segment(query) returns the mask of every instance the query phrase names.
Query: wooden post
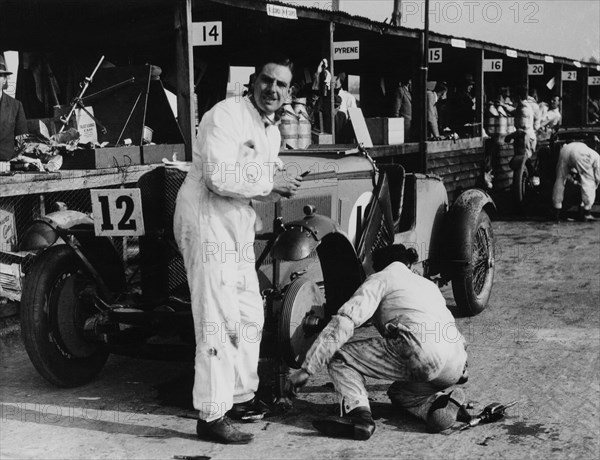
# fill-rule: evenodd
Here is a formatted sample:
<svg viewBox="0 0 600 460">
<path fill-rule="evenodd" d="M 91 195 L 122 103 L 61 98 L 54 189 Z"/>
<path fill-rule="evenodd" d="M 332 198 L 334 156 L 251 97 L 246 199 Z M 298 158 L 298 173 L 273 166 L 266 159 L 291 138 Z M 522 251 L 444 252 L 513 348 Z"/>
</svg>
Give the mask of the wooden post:
<svg viewBox="0 0 600 460">
<path fill-rule="evenodd" d="M 483 48 L 480 52 L 479 58 L 476 63 L 475 75 L 476 87 L 476 92 L 475 96 L 476 100 L 476 115 L 477 117 L 476 122 L 480 124 L 481 136 L 483 135 L 484 124 L 483 126 L 484 118 L 484 74 L 483 69 L 484 51 Z"/>
<path fill-rule="evenodd" d="M 589 88 L 588 84 L 589 68 L 579 68 L 581 76 L 580 78 L 581 86 L 580 96 L 582 102 L 580 106 L 581 110 L 580 115 L 580 120 L 582 125 L 587 125 L 589 122 L 589 113 L 588 109 L 589 99 Z"/>
<path fill-rule="evenodd" d="M 429 0 L 425 0 L 424 23 L 424 29 L 421 38 L 421 54 L 420 58 L 421 66 L 420 90 L 422 99 L 421 104 L 420 141 L 420 152 L 421 156 L 420 163 L 420 169 L 422 173 L 427 173 L 427 87 L 428 71 L 429 37 Z"/>
<path fill-rule="evenodd" d="M 330 22 L 329 27 L 329 57 L 331 77 L 331 81 L 329 94 L 330 98 L 329 105 L 330 106 L 332 139 L 333 144 L 336 144 L 335 127 L 334 104 L 334 82 L 335 76 L 334 53 L 334 38 L 335 24 L 332 22 Z"/>
<path fill-rule="evenodd" d="M 185 161 L 191 161 L 192 157 L 192 143 L 195 132 L 194 119 L 194 75 L 193 55 L 192 32 L 191 26 L 192 22 L 192 0 L 178 0 L 175 5 L 174 18 L 174 22 L 176 38 L 175 43 L 175 57 L 177 72 L 177 102 L 178 122 L 184 138 L 185 146 Z"/>
</svg>

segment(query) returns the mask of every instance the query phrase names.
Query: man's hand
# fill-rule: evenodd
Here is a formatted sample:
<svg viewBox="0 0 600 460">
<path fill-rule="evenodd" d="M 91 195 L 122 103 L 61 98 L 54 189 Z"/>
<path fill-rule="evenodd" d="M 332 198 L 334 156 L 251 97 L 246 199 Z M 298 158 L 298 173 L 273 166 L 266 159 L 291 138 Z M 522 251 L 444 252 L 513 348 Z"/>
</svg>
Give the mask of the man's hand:
<svg viewBox="0 0 600 460">
<path fill-rule="evenodd" d="M 299 389 L 305 385 L 308 381 L 310 375 L 307 371 L 303 369 L 299 369 L 288 376 L 285 383 L 284 392 L 284 396 L 291 398 L 295 398 Z"/>
<path fill-rule="evenodd" d="M 273 192 L 278 194 L 284 197 L 289 198 L 295 195 L 300 186 L 303 179 L 301 175 L 292 175 L 288 172 L 284 170 L 279 170 L 275 172 L 274 181 Z"/>
</svg>

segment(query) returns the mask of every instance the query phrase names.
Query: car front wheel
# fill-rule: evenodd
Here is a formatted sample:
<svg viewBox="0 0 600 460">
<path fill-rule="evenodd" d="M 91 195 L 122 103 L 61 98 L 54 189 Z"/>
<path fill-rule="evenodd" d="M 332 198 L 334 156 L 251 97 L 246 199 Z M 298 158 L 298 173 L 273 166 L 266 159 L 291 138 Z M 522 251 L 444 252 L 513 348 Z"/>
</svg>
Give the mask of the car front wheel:
<svg viewBox="0 0 600 460">
<path fill-rule="evenodd" d="M 457 313 L 462 316 L 473 316 L 478 314 L 486 308 L 491 292 L 495 267 L 495 254 L 494 237 L 490 218 L 485 211 L 481 210 L 471 231 L 462 236 L 461 248 L 464 252 L 463 256 L 467 263 L 466 268 L 452 277 L 452 285 L 453 293 L 456 303 Z"/>
<path fill-rule="evenodd" d="M 21 303 L 21 331 L 26 350 L 36 370 L 52 384 L 62 387 L 75 387 L 88 382 L 98 374 L 107 360 L 108 352 L 99 345 L 85 340 L 83 329 L 86 319 L 97 312 L 88 300 L 95 291 L 94 283 L 81 267 L 79 260 L 71 248 L 65 245 L 59 245 L 48 249 L 38 257 L 25 278 Z"/>
</svg>

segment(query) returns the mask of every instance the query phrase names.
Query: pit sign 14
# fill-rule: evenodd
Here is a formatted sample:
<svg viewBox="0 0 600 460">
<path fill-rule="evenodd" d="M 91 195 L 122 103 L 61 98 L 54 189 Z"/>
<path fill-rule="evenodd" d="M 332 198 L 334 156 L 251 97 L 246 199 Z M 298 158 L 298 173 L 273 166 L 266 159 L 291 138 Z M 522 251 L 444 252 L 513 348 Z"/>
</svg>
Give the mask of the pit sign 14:
<svg viewBox="0 0 600 460">
<path fill-rule="evenodd" d="M 127 236 L 141 236 L 145 234 L 140 189 L 92 189 L 91 194 L 92 209 L 94 220 L 94 228 L 96 236 L 124 237 Z"/>
</svg>

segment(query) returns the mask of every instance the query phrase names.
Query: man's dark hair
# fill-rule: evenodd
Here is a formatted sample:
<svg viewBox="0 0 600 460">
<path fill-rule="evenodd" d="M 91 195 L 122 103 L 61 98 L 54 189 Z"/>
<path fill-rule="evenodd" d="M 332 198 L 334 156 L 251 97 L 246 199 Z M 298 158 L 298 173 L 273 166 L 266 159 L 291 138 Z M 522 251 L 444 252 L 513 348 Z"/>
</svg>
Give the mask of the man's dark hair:
<svg viewBox="0 0 600 460">
<path fill-rule="evenodd" d="M 445 84 L 441 82 L 437 82 L 434 89 L 434 92 L 438 93 L 442 93 L 448 89 L 446 85 Z"/>
<path fill-rule="evenodd" d="M 375 250 L 372 254 L 372 259 L 373 269 L 378 272 L 382 270 L 392 263 L 398 261 L 408 266 L 414 263 L 418 260 L 418 256 L 417 251 L 413 248 L 407 248 L 401 244 L 396 244 Z"/>
<path fill-rule="evenodd" d="M 290 58 L 282 54 L 275 53 L 266 56 L 255 68 L 255 72 L 258 76 L 262 71 L 265 65 L 270 64 L 270 63 L 279 65 L 284 66 L 289 68 L 292 75 L 294 71 L 294 65 Z"/>
</svg>

